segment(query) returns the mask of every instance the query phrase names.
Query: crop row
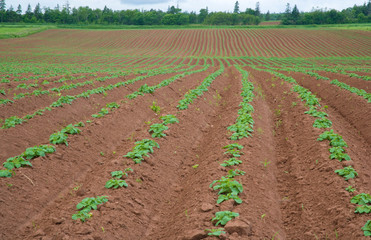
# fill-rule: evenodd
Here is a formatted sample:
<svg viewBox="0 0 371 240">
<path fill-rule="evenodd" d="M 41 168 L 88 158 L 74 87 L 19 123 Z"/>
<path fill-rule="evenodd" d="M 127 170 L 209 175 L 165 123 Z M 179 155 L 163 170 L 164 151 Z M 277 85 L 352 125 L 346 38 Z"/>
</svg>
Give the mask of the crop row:
<svg viewBox="0 0 371 240">
<path fill-rule="evenodd" d="M 162 74 L 166 74 L 176 72 L 186 71 L 194 68 L 194 66 L 187 69 L 176 70 L 172 69 L 168 70 L 153 70 L 149 71 L 147 75 L 143 76 L 139 76 L 133 79 L 126 81 L 122 81 L 115 84 L 111 84 L 105 87 L 100 87 L 86 91 L 77 95 L 73 96 L 65 95 L 67 96 L 61 96 L 58 100 L 54 102 L 48 107 L 38 110 L 34 113 L 21 118 L 15 116 L 5 119 L 4 123 L 2 127 L 3 129 L 8 128 L 15 127 L 15 126 L 23 123 L 37 115 L 43 115 L 44 110 L 48 110 L 50 111 L 58 107 L 62 107 L 66 104 L 72 104 L 72 102 L 79 98 L 88 98 L 94 94 L 104 94 L 108 91 L 124 86 L 135 83 L 136 82 L 145 79 L 149 77 L 158 75 Z"/>
<path fill-rule="evenodd" d="M 70 124 L 65 128 L 58 132 L 52 134 L 49 139 L 51 143 L 56 144 L 64 144 L 68 147 L 67 137 L 68 139 L 68 134 L 77 134 L 81 132 L 82 131 L 76 127 L 82 127 L 85 125 L 81 122 L 75 125 Z M 109 111 L 112 111 L 120 107 L 116 102 L 107 104 L 106 108 L 102 108 L 97 114 L 93 114 L 92 117 L 95 118 L 99 118 L 103 117 L 109 113 Z M 179 78 L 180 77 L 176 78 L 172 77 L 172 78 L 164 80 L 163 82 L 158 85 L 156 85 L 156 89 L 167 85 Z M 19 119 L 14 117 L 10 120 L 12 121 L 5 122 L 5 124 L 10 125 L 11 123 L 15 125 L 16 124 L 20 124 L 22 123 L 18 123 Z M 206 67 L 200 70 L 189 71 L 187 75 L 198 72 L 205 71 L 208 67 L 207 65 Z M 164 122 L 169 123 L 173 122 L 169 119 L 164 119 Z M 5 176 L 11 176 L 11 175 L 8 171 L 7 174 L 2 174 Z M 128 98 L 131 95 L 127 95 Z M 46 110 L 42 110 L 40 111 L 44 111 Z M 171 80 L 170 82 L 168 81 Z"/>
<path fill-rule="evenodd" d="M 208 186 L 214 190 L 219 190 L 218 195 L 217 204 L 220 204 L 225 201 L 232 200 L 237 204 L 241 204 L 243 202 L 239 195 L 243 190 L 242 184 L 237 181 L 235 177 L 244 175 L 246 173 L 234 167 L 242 163 L 243 162 L 239 159 L 244 153 L 242 152 L 243 146 L 235 142 L 222 147 L 227 150 L 223 153 L 230 158 L 219 165 L 229 168 L 227 176 L 222 176 L 220 180 L 215 180 Z M 241 109 L 238 112 L 238 116 L 235 123 L 227 128 L 233 134 L 229 137 L 231 141 L 237 141 L 243 138 L 247 138 L 253 130 L 253 120 L 251 115 L 254 109 L 250 104 L 252 101 L 254 96 L 253 91 L 254 88 L 252 83 L 248 81 L 248 73 L 239 66 L 235 65 L 236 69 L 239 70 L 242 75 L 242 94 L 243 100 L 240 104 Z M 224 226 L 232 219 L 239 216 L 239 213 L 231 211 L 220 211 L 215 213 L 215 217 L 211 220 L 217 228 L 218 225 Z M 215 229 L 207 229 L 209 236 L 219 236 L 226 233 L 223 228 L 219 228 Z"/>
<path fill-rule="evenodd" d="M 284 80 L 289 82 L 293 84 L 292 91 L 297 92 L 302 100 L 305 101 L 305 105 L 309 107 L 309 111 L 305 112 L 305 113 L 317 118 L 312 126 L 319 128 L 331 128 L 332 122 L 325 117 L 327 117 L 327 113 L 320 111 L 321 106 L 318 98 L 308 90 L 304 88 L 297 84 L 296 80 L 292 78 L 273 71 L 272 70 L 260 69 L 261 70 L 269 72 L 279 77 Z M 345 152 L 345 148 L 348 146 L 341 135 L 334 133 L 333 129 L 331 129 L 322 133 L 317 140 L 319 141 L 330 140 L 330 150 L 329 148 L 330 155 L 329 159 L 336 159 L 340 162 L 345 160 L 348 161 L 352 159 Z M 360 205 L 356 208 L 355 213 L 371 213 L 371 196 L 365 193 L 361 193 L 352 198 L 351 202 Z M 345 178 L 346 182 L 350 179 L 358 176 L 358 174 L 352 166 L 349 166 L 342 169 L 335 170 L 335 173 Z M 370 225 L 369 220 L 362 229 L 365 236 L 369 236 L 370 232 L 369 230 Z M 356 191 L 351 185 L 346 188 L 347 191 L 352 192 Z"/>
<path fill-rule="evenodd" d="M 193 103 L 194 100 L 200 96 L 202 96 L 204 92 L 208 91 L 208 88 L 215 79 L 218 76 L 224 72 L 224 65 L 222 64 L 220 64 L 220 69 L 215 72 L 207 77 L 203 80 L 202 84 L 195 89 L 189 91 L 181 101 L 180 99 L 178 106 L 176 107 L 180 110 L 182 110 L 187 109 L 189 104 Z"/>
<path fill-rule="evenodd" d="M 39 89 L 34 91 L 30 93 L 20 93 L 14 96 L 12 100 L 15 100 L 23 98 L 27 96 L 38 96 L 47 94 L 49 95 L 53 92 L 60 93 L 61 91 L 74 89 L 88 85 L 94 85 L 95 82 L 104 82 L 108 80 L 125 76 L 132 74 L 143 74 L 147 73 L 152 70 L 138 69 L 133 69 L 135 70 L 130 70 L 123 72 L 115 73 L 111 73 L 110 76 L 101 77 L 83 82 L 67 84 L 65 84 L 59 87 L 55 87 L 50 89 L 51 90 L 43 90 Z M 0 99 L 0 104 L 14 103 L 14 101 L 7 99 Z M 72 80 L 85 78 L 85 76 L 81 76 L 79 77 L 72 77 L 68 80 Z M 55 82 L 60 82 L 65 81 L 68 79 L 64 77 Z M 169 66 L 165 66 L 163 67 L 157 68 L 157 70 L 161 70 L 161 69 L 165 70 Z M 171 69 L 176 69 L 184 67 L 184 65 L 180 65 L 176 67 Z M 28 87 L 29 85 L 24 84 Z M 36 87 L 38 86 L 33 86 Z M 5 96 L 5 91 L 4 94 Z"/>
<path fill-rule="evenodd" d="M 330 82 L 330 83 L 348 91 L 356 94 L 364 98 L 369 102 L 371 102 L 371 94 L 366 92 L 365 90 L 352 87 L 344 83 L 339 81 L 336 79 L 335 79 Z M 310 71 L 304 68 L 284 68 L 278 70 L 288 71 L 292 71 L 304 73 L 312 77 L 314 77 L 318 80 L 322 79 L 323 80 L 331 80 L 327 77 L 322 76 L 317 73 Z M 279 69 L 277 68 L 267 67 L 267 68 L 275 70 Z"/>
<path fill-rule="evenodd" d="M 122 157 L 128 158 L 133 160 L 135 164 L 141 164 L 145 157 L 149 157 L 153 153 L 155 148 L 160 148 L 160 146 L 155 140 L 149 139 L 143 139 L 136 142 L 134 148 Z M 96 197 L 89 197 L 84 199 L 76 206 L 77 212 L 72 215 L 72 219 L 76 220 L 80 219 L 83 223 L 93 215 L 89 212 L 92 210 L 95 210 L 99 204 L 102 204 L 108 201 L 107 196 L 100 196 Z M 163 132 L 167 130 L 169 124 L 179 123 L 179 120 L 173 115 L 170 114 L 159 117 L 162 123 L 155 123 L 150 126 L 149 132 L 152 138 L 161 138 L 167 135 Z M 128 172 L 133 171 L 131 168 L 128 168 L 123 171 L 115 171 L 111 172 L 112 178 L 106 182 L 105 187 L 110 188 L 116 189 L 128 186 L 124 178 L 128 176 Z M 160 113 L 160 107 L 155 105 L 155 101 L 151 109 L 156 113 Z M 153 93 L 150 91 L 137 91 L 143 94 L 139 94 L 134 97 L 148 93 Z M 206 70 L 209 66 L 208 65 L 203 69 L 196 71 L 198 72 Z M 179 78 L 175 76 L 177 78 L 170 78 L 174 81 Z M 163 86 L 167 86 L 170 82 L 169 83 Z M 146 85 L 144 85 L 148 88 L 150 88 Z M 139 89 L 143 89 L 143 86 L 142 87 Z"/>
</svg>

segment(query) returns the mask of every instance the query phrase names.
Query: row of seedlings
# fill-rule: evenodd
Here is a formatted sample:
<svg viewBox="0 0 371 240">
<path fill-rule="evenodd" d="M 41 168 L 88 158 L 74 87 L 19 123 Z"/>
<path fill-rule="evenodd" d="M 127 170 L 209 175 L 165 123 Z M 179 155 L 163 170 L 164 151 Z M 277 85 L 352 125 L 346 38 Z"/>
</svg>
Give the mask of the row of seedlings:
<svg viewBox="0 0 371 240">
<path fill-rule="evenodd" d="M 57 101 L 53 102 L 50 106 L 37 110 L 33 114 L 27 115 L 21 118 L 16 116 L 8 117 L 10 118 L 5 119 L 4 123 L 1 128 L 4 129 L 15 127 L 17 125 L 19 125 L 28 120 L 33 118 L 37 115 L 43 115 L 43 112 L 47 110 L 50 111 L 55 108 L 59 107 L 63 107 L 63 105 L 70 104 L 74 101 L 79 98 L 88 98 L 94 94 L 106 94 L 106 91 L 108 91 L 134 83 L 156 75 L 167 74 L 176 72 L 180 72 L 190 70 L 186 69 L 178 70 L 170 69 L 168 70 L 153 70 L 149 71 L 147 75 L 137 77 L 133 79 L 126 81 L 119 82 L 115 84 L 111 84 L 105 87 L 101 87 L 89 90 L 77 95 L 73 96 L 65 95 L 67 96 L 61 96 Z M 192 68 L 194 67 L 189 67 Z"/>
<path fill-rule="evenodd" d="M 349 147 L 348 146 L 341 135 L 335 133 L 333 129 L 331 129 L 333 123 L 327 118 L 328 114 L 322 111 L 318 98 L 307 89 L 297 84 L 296 80 L 292 78 L 276 72 L 268 70 L 262 70 L 267 71 L 293 84 L 292 91 L 296 92 L 309 108 L 305 113 L 310 115 L 316 118 L 313 127 L 323 129 L 328 129 L 319 136 L 318 141 L 323 141 L 328 140 L 330 147 L 329 151 L 330 153 L 329 159 L 337 159 L 339 162 L 352 160 L 346 152 L 345 148 Z M 355 213 L 371 213 L 371 195 L 366 193 L 361 193 L 351 198 L 351 203 L 358 204 L 355 210 Z M 335 173 L 343 177 L 347 181 L 358 176 L 358 172 L 351 166 L 350 166 L 335 170 Z M 368 220 L 362 228 L 365 236 L 371 236 L 371 220 Z M 348 186 L 346 190 L 352 193 L 357 190 L 352 186 Z"/>
<path fill-rule="evenodd" d="M 148 157 L 153 153 L 155 148 L 160 148 L 160 146 L 155 140 L 149 139 L 143 139 L 136 142 L 134 148 L 122 157 L 129 158 L 133 160 L 135 164 L 140 164 L 144 161 L 144 157 Z M 76 205 L 77 212 L 72 215 L 72 219 L 76 220 L 80 219 L 83 223 L 92 216 L 91 210 L 96 210 L 98 205 L 107 202 L 108 200 L 107 196 L 99 196 L 95 198 L 86 198 Z M 163 132 L 169 129 L 168 126 L 170 124 L 179 123 L 179 120 L 173 115 L 170 114 L 159 117 L 162 123 L 156 123 L 151 125 L 149 131 L 152 138 L 161 138 L 167 135 Z M 110 189 L 111 188 L 116 189 L 129 186 L 125 180 L 128 176 L 128 172 L 133 172 L 133 168 L 126 168 L 124 171 L 120 170 L 111 172 L 111 176 L 112 178 L 107 181 L 104 188 Z M 169 79 L 165 80 L 160 84 L 153 87 L 153 91 L 142 91 L 138 90 L 134 97 L 129 97 L 133 94 L 126 96 L 130 99 L 136 98 L 138 95 L 142 95 L 145 93 L 153 93 L 154 90 L 163 86 L 166 86 L 177 79 L 193 73 L 204 71 L 210 66 L 208 64 L 206 67 L 200 70 L 193 71 L 175 76 Z M 147 85 L 143 85 L 140 89 L 147 88 L 152 88 Z M 158 113 L 157 109 L 152 106 L 152 110 Z"/>
<path fill-rule="evenodd" d="M 244 153 L 242 152 L 243 146 L 235 142 L 243 138 L 249 137 L 253 131 L 253 126 L 254 122 L 251 114 L 254 112 L 254 107 L 250 104 L 253 100 L 254 96 L 253 92 L 254 88 L 252 83 L 248 81 L 248 72 L 242 69 L 239 65 L 234 65 L 242 73 L 242 94 L 243 100 L 240 104 L 240 108 L 238 112 L 238 116 L 235 123 L 227 128 L 231 133 L 230 140 L 234 142 L 223 147 L 225 150 L 224 154 L 230 158 L 219 165 L 229 168 L 227 176 L 223 176 L 218 180 L 214 180 L 209 186 L 214 190 L 219 190 L 218 195 L 217 204 L 227 201 L 231 199 L 235 201 L 236 204 L 242 204 L 242 199 L 238 196 L 243 190 L 243 186 L 234 178 L 245 174 L 245 172 L 238 169 L 236 166 L 243 162 L 239 159 Z M 215 217 L 211 221 L 218 227 L 219 225 L 224 226 L 231 220 L 239 216 L 239 213 L 231 211 L 220 211 L 215 213 Z M 216 229 L 206 229 L 209 236 L 219 236 L 226 233 L 223 228 L 214 228 Z"/>
</svg>

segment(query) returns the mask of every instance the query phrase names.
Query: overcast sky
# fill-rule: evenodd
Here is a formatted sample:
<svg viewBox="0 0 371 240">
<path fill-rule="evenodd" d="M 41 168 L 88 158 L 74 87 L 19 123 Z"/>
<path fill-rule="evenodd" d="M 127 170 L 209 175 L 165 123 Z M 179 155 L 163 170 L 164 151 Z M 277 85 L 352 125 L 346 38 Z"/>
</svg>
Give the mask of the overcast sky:
<svg viewBox="0 0 371 240">
<path fill-rule="evenodd" d="M 286 3 L 290 3 L 292 7 L 296 4 L 300 11 L 309 11 L 314 7 L 341 10 L 348 7 L 352 7 L 354 4 L 361 5 L 365 3 L 365 0 L 260 0 L 260 10 L 264 13 L 268 11 L 273 12 L 284 12 Z M 133 9 L 147 10 L 154 9 L 159 9 L 166 11 L 168 7 L 173 5 L 176 6 L 178 0 L 95 0 L 85 0 L 81 1 L 77 0 L 69 0 L 70 7 L 88 6 L 93 9 L 98 8 L 103 9 L 105 5 L 109 8 L 114 10 Z M 195 11 L 198 13 L 201 8 L 209 7 L 209 11 L 228 11 L 232 12 L 235 4 L 236 0 L 179 0 L 179 7 L 184 11 Z M 66 4 L 67 0 L 54 1 L 46 0 L 5 0 L 8 9 L 11 5 L 16 9 L 20 3 L 24 12 L 27 8 L 30 3 L 33 10 L 37 3 L 40 3 L 42 7 L 47 7 L 54 8 L 58 3 L 61 7 Z M 254 10 L 257 0 L 240 0 L 239 2 L 240 10 L 243 11 L 247 8 L 253 8 Z"/>
</svg>

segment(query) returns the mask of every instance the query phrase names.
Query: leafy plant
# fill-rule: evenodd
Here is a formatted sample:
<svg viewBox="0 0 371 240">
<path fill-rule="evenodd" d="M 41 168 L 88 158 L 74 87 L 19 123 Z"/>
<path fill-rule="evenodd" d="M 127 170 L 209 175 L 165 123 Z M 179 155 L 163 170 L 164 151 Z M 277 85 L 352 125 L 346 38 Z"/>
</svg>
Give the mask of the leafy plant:
<svg viewBox="0 0 371 240">
<path fill-rule="evenodd" d="M 226 233 L 224 230 L 224 228 L 220 228 L 218 229 L 205 229 L 206 232 L 208 232 L 208 236 L 219 236 L 223 234 L 227 234 Z"/>
<path fill-rule="evenodd" d="M 163 121 L 163 125 L 166 125 L 175 123 L 179 123 L 179 120 L 173 115 L 164 115 L 166 116 L 162 116 L 159 118 Z"/>
<path fill-rule="evenodd" d="M 360 205 L 356 207 L 355 213 L 370 213 L 371 211 L 371 198 L 370 194 L 362 193 L 357 195 L 351 199 L 351 203 L 357 204 Z"/>
<path fill-rule="evenodd" d="M 214 189 L 215 190 L 220 190 L 218 193 L 219 196 L 217 202 L 218 204 L 226 200 L 230 199 L 234 199 L 236 203 L 242 203 L 242 200 L 237 195 L 243 191 L 243 186 L 237 181 L 231 178 L 223 177 L 222 176 L 220 180 L 215 180 L 211 183 L 209 187 Z M 215 185 L 215 186 L 212 185 L 216 184 Z"/>
<path fill-rule="evenodd" d="M 313 127 L 318 128 L 330 128 L 332 126 L 332 122 L 329 119 L 325 118 L 319 118 L 321 119 L 316 119 L 313 125 Z"/>
<path fill-rule="evenodd" d="M 345 151 L 343 147 L 333 147 L 329 149 L 330 153 L 331 153 L 330 158 L 331 159 L 336 159 L 340 161 L 346 160 L 347 161 L 351 160 L 351 159 L 348 154 L 343 153 L 345 152 Z"/>
<path fill-rule="evenodd" d="M 67 138 L 68 138 L 67 134 L 61 131 L 59 132 L 54 133 L 50 136 L 49 141 L 53 144 L 66 144 L 64 145 L 68 146 Z"/>
<path fill-rule="evenodd" d="M 12 170 L 6 169 L 4 170 L 0 170 L 0 177 L 8 177 L 6 178 L 12 177 L 12 176 L 14 172 Z"/>
<path fill-rule="evenodd" d="M 227 149 L 227 151 L 223 154 L 229 154 L 231 156 L 237 158 L 235 157 L 239 157 L 244 154 L 242 153 L 244 152 L 239 151 L 241 150 L 235 149 Z"/>
<path fill-rule="evenodd" d="M 317 112 L 317 108 L 313 106 L 312 106 L 309 111 L 306 111 L 305 114 L 308 114 L 314 117 L 323 118 L 327 117 L 328 115 L 327 113 L 318 111 Z"/>
<path fill-rule="evenodd" d="M 352 179 L 359 175 L 358 174 L 352 167 L 353 166 L 348 166 L 350 167 L 344 167 L 344 169 L 341 169 L 335 170 L 335 173 L 339 174 L 339 175 L 344 177 L 346 181 L 350 179 Z"/>
<path fill-rule="evenodd" d="M 63 129 L 62 130 L 61 132 L 63 133 L 72 134 L 72 135 L 74 134 L 78 134 L 82 131 L 74 126 L 75 125 L 70 124 Z"/>
<path fill-rule="evenodd" d="M 161 109 L 161 107 L 156 105 L 156 103 L 157 102 L 153 101 L 152 106 L 149 107 L 157 114 L 160 113 Z"/>
<path fill-rule="evenodd" d="M 226 167 L 231 166 L 238 165 L 242 163 L 242 161 L 237 159 L 234 157 L 231 158 L 227 160 L 226 160 L 221 164 L 219 165 Z"/>
<path fill-rule="evenodd" d="M 231 169 L 231 170 L 228 171 L 228 175 L 225 177 L 230 178 L 235 178 L 233 177 L 237 176 L 245 175 L 246 172 L 236 169 L 236 170 Z"/>
<path fill-rule="evenodd" d="M 345 190 L 352 193 L 356 191 L 356 189 L 351 186 L 348 186 Z"/>
<path fill-rule="evenodd" d="M 109 112 L 110 111 L 106 108 L 102 108 L 101 111 L 98 112 L 98 114 L 93 114 L 92 117 L 96 118 L 100 118 L 108 114 Z"/>
<path fill-rule="evenodd" d="M 364 236 L 371 236 L 371 220 L 368 220 L 365 225 L 361 228 L 364 232 Z"/>
<path fill-rule="evenodd" d="M 130 152 L 123 156 L 129 158 L 131 158 L 136 163 L 142 163 L 140 162 L 145 159 L 142 157 L 149 157 L 148 153 L 153 153 L 153 148 L 155 147 L 160 148 L 159 144 L 152 140 L 146 139 L 144 139 L 135 143 L 136 144 L 131 152 Z"/>
<path fill-rule="evenodd" d="M 215 213 L 215 217 L 211 220 L 214 221 L 218 221 L 215 224 L 215 226 L 218 226 L 220 224 L 224 226 L 225 225 L 231 220 L 234 218 L 239 216 L 239 213 L 228 211 L 220 211 Z"/>
<path fill-rule="evenodd" d="M 127 171 L 128 172 L 133 172 L 133 169 L 129 168 L 127 168 L 123 171 L 115 171 L 111 172 L 112 177 L 114 178 L 121 179 L 123 177 L 127 177 L 128 175 Z"/>
<path fill-rule="evenodd" d="M 85 127 L 85 124 L 82 122 L 80 122 L 74 125 L 76 127 Z"/>
<path fill-rule="evenodd" d="M 27 159 L 32 159 L 38 157 L 42 157 L 46 155 L 47 153 L 51 153 L 55 152 L 55 148 L 54 146 L 46 145 L 39 145 L 41 146 L 30 147 L 32 148 L 27 148 L 25 152 L 21 155 Z"/>
<path fill-rule="evenodd" d="M 106 107 L 111 109 L 115 108 L 119 108 L 121 106 L 115 102 L 111 102 L 113 103 L 108 103 L 106 106 Z"/>
<path fill-rule="evenodd" d="M 77 210 L 79 210 L 76 214 L 72 215 L 72 219 L 75 220 L 79 219 L 83 222 L 87 221 L 85 220 L 91 217 L 93 215 L 89 212 L 92 210 L 96 210 L 98 206 L 98 205 L 102 204 L 108 201 L 107 196 L 99 196 L 95 198 L 93 197 L 83 199 L 78 205 L 77 203 Z"/>
<path fill-rule="evenodd" d="M 117 189 L 119 187 L 128 187 L 128 185 L 125 180 L 117 179 L 111 179 L 107 181 L 105 185 L 106 188 L 113 188 Z"/>
<path fill-rule="evenodd" d="M 341 136 L 333 132 L 333 129 L 329 130 L 331 131 L 326 131 L 319 136 L 318 141 L 329 140 L 330 142 L 330 146 L 337 147 L 347 147 L 347 145 Z"/>
<path fill-rule="evenodd" d="M 151 136 L 154 138 L 156 137 L 160 138 L 165 136 L 167 135 L 162 132 L 168 129 L 168 127 L 162 124 L 154 124 L 150 126 L 150 128 L 149 132 L 153 132 Z"/>
<path fill-rule="evenodd" d="M 14 116 L 7 118 L 4 123 L 2 127 L 4 129 L 6 129 L 11 128 L 16 126 L 14 125 L 19 125 L 23 123 L 24 121 L 26 121 L 21 118 L 16 117 L 18 116 Z"/>
<path fill-rule="evenodd" d="M 21 156 L 15 156 L 17 157 L 12 157 L 7 159 L 7 161 L 3 163 L 3 165 L 6 169 L 11 170 L 15 168 L 18 168 L 26 166 L 31 166 L 32 168 L 32 164 L 28 161 L 26 160 Z"/>
<path fill-rule="evenodd" d="M 243 149 L 243 146 L 235 143 L 234 144 L 230 144 L 223 147 L 223 149 L 234 150 L 234 149 L 241 150 Z"/>
</svg>

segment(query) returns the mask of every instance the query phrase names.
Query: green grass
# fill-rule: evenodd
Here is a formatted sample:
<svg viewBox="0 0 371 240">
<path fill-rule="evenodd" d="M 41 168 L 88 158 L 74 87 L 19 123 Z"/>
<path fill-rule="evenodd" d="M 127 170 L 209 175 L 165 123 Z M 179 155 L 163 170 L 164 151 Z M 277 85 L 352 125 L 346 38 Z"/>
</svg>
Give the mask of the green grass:
<svg viewBox="0 0 371 240">
<path fill-rule="evenodd" d="M 49 25 L 0 25 L 0 39 L 12 38 L 16 38 L 25 37 L 51 28 L 55 28 L 55 26 Z"/>
</svg>

